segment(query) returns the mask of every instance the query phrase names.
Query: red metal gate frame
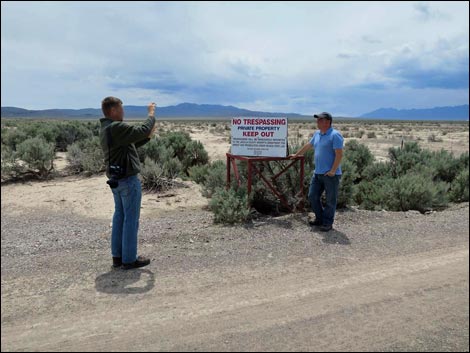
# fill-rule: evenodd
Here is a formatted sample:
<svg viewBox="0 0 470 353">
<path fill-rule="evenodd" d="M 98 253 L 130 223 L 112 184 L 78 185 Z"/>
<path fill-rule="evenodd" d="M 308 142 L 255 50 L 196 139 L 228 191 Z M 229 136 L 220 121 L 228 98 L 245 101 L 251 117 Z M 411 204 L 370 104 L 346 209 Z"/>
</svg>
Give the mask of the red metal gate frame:
<svg viewBox="0 0 470 353">
<path fill-rule="evenodd" d="M 262 173 L 259 168 L 255 167 L 257 162 L 265 162 L 289 160 L 293 161 L 289 164 L 277 174 L 270 178 L 273 182 L 284 173 L 298 161 L 300 164 L 300 193 L 302 197 L 298 206 L 301 210 L 303 208 L 304 194 L 303 179 L 304 181 L 304 163 L 305 161 L 304 156 L 292 157 L 294 158 L 286 157 L 252 157 L 233 155 L 229 153 L 226 153 L 227 159 L 227 188 L 230 188 L 231 178 L 231 165 L 232 167 L 239 186 L 241 186 L 241 182 L 240 177 L 236 163 L 236 160 L 246 161 L 248 164 L 248 171 L 247 190 L 250 195 L 253 181 L 252 179 L 253 171 L 259 176 L 268 187 L 279 199 L 285 207 L 292 211 L 292 207 L 288 203 L 284 196 L 278 192 L 272 184 Z"/>
</svg>

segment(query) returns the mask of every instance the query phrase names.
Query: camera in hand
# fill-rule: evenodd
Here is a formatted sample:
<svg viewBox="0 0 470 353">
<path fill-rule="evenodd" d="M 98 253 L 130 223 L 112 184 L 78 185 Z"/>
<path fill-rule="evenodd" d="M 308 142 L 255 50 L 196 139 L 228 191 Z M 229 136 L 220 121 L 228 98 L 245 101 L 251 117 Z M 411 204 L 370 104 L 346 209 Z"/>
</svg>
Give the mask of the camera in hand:
<svg viewBox="0 0 470 353">
<path fill-rule="evenodd" d="M 109 171 L 110 177 L 106 182 L 112 189 L 118 187 L 119 182 L 117 181 L 120 179 L 124 177 L 125 176 L 125 172 L 123 168 L 121 166 L 117 165 L 110 165 L 109 167 Z"/>
</svg>

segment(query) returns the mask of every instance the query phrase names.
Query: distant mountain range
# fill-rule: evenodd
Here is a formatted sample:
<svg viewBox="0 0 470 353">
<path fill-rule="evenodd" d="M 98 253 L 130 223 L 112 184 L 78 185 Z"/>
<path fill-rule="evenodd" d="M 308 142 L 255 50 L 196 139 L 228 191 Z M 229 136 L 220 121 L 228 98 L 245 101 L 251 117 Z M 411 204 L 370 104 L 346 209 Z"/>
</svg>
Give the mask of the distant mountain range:
<svg viewBox="0 0 470 353">
<path fill-rule="evenodd" d="M 438 107 L 427 109 L 417 109 L 399 110 L 392 108 L 383 108 L 361 115 L 360 118 L 385 119 L 408 120 L 457 120 L 462 121 L 469 120 L 469 105 L 461 105 L 457 106 Z"/>
<path fill-rule="evenodd" d="M 267 117 L 283 117 L 298 118 L 307 117 L 300 114 L 290 113 L 272 113 L 246 110 L 231 106 L 213 105 L 201 104 L 183 103 L 175 106 L 157 107 L 157 117 L 166 118 L 221 118 L 244 117 L 242 116 L 258 117 L 262 116 Z M 37 110 L 30 110 L 14 107 L 1 107 L 1 118 L 8 118 L 16 117 L 37 118 L 74 118 L 78 119 L 97 118 L 103 116 L 101 109 L 95 109 L 91 108 L 83 109 L 59 109 Z M 147 106 L 137 106 L 125 105 L 125 118 L 145 118 L 147 115 Z"/>
<path fill-rule="evenodd" d="M 299 119 L 310 119 L 313 117 L 294 113 L 273 113 L 247 110 L 231 106 L 184 103 L 175 106 L 157 107 L 157 116 L 163 118 L 221 118 L 244 117 L 258 117 L 262 116 L 269 117 L 285 117 Z M 358 117 L 362 119 L 381 119 L 404 120 L 449 120 L 468 121 L 469 117 L 469 105 L 460 105 L 462 106 L 444 107 L 438 107 L 427 109 L 419 109 L 399 110 L 392 108 L 382 108 L 369 113 L 364 114 Z M 1 118 L 41 118 L 74 119 L 89 119 L 102 117 L 101 109 L 88 108 L 86 109 L 59 109 L 37 110 L 30 110 L 14 107 L 1 107 Z M 130 119 L 134 118 L 141 119 L 146 117 L 147 113 L 147 106 L 127 106 L 126 104 L 125 109 L 126 118 Z"/>
</svg>

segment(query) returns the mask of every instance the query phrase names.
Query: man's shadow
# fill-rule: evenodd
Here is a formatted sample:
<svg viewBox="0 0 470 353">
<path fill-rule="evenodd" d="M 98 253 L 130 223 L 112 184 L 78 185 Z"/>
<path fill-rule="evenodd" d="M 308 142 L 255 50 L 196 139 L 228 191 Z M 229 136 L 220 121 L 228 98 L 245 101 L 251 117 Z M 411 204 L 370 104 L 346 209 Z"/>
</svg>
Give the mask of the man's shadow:
<svg viewBox="0 0 470 353">
<path fill-rule="evenodd" d="M 118 269 L 114 269 L 109 272 L 99 275 L 95 280 L 95 287 L 97 291 L 110 294 L 141 294 L 149 291 L 155 286 L 155 276 L 151 271 L 144 269 L 138 269 L 125 271 Z M 137 283 L 141 281 L 144 283 Z"/>
<path fill-rule="evenodd" d="M 323 237 L 322 241 L 325 243 L 332 244 L 350 245 L 352 243 L 351 242 L 347 236 L 343 233 L 334 229 L 331 230 L 327 232 L 323 232 L 319 230 L 319 228 L 312 226 L 311 228 L 313 232 L 321 234 Z"/>
</svg>

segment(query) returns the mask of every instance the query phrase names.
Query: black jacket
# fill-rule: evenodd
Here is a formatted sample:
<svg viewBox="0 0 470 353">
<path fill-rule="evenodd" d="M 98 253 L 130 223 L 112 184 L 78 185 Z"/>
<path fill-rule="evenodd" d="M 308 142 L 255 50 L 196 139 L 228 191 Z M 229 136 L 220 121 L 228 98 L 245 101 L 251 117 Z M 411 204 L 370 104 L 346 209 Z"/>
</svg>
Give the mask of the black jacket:
<svg viewBox="0 0 470 353">
<path fill-rule="evenodd" d="M 125 173 L 124 177 L 138 174 L 140 171 L 140 162 L 136 148 L 141 146 L 150 141 L 149 135 L 155 123 L 155 116 L 149 116 L 147 120 L 141 125 L 130 125 L 121 121 L 114 121 L 108 118 L 100 118 L 101 125 L 100 136 L 101 146 L 103 150 L 106 163 L 106 175 L 110 178 L 109 169 L 109 158 L 112 165 L 118 165 L 124 168 Z M 111 137 L 110 149 L 108 151 L 108 138 L 107 129 L 110 129 Z"/>
</svg>

